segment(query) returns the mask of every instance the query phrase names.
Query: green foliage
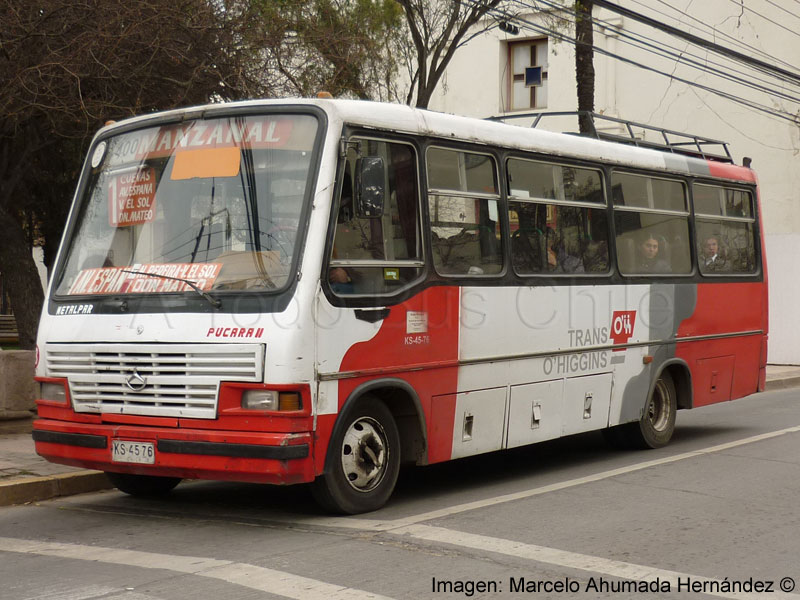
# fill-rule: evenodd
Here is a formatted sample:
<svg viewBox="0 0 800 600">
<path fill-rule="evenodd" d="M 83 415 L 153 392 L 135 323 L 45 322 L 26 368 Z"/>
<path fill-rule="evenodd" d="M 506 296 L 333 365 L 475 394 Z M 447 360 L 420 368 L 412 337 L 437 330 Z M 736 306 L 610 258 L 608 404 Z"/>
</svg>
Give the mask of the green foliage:
<svg viewBox="0 0 800 600">
<path fill-rule="evenodd" d="M 59 240 L 88 141 L 107 119 L 116 119 L 146 112 L 248 95 L 255 89 L 243 65 L 249 64 L 245 48 L 236 43 L 242 37 L 241 22 L 233 19 L 218 0 L 0 0 L 0 133 L 0 221 L 5 239 L 0 245 L 0 268 L 17 321 L 23 348 L 33 344 L 42 298 L 41 286 L 28 244 L 43 234 L 47 260 L 51 262 Z"/>
<path fill-rule="evenodd" d="M 246 43 L 263 50 L 263 60 L 256 68 L 266 96 L 313 96 L 320 91 L 327 91 L 337 97 L 353 97 L 365 99 L 390 99 L 395 82 L 396 61 L 389 49 L 390 40 L 403 35 L 402 11 L 394 0 L 251 0 L 244 6 L 250 26 Z"/>
</svg>

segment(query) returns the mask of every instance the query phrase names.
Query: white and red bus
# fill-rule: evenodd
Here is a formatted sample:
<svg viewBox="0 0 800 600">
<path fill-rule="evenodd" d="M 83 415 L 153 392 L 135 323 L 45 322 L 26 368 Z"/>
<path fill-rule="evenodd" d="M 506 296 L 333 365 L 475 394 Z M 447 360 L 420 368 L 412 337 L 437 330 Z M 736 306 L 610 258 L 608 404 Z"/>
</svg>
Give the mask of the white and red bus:
<svg viewBox="0 0 800 600">
<path fill-rule="evenodd" d="M 674 433 L 676 411 L 746 396 L 764 387 L 767 344 L 767 290 L 755 175 L 750 169 L 721 161 L 384 104 L 321 99 L 220 104 L 139 117 L 107 126 L 97 134 L 88 153 L 42 314 L 37 346 L 38 414 L 34 429 L 37 452 L 51 461 L 105 471 L 120 490 L 132 494 L 159 494 L 170 490 L 184 477 L 279 484 L 310 483 L 323 506 L 348 514 L 382 507 L 394 489 L 400 463 L 430 464 L 594 430 L 605 430 L 613 441 L 645 447 L 663 447 Z"/>
</svg>

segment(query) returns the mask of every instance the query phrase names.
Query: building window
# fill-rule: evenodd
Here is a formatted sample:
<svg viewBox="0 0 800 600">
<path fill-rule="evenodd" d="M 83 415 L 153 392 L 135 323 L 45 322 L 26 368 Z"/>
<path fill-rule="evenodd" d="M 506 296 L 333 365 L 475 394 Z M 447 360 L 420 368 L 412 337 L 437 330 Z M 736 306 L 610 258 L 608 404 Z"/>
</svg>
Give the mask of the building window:
<svg viewBox="0 0 800 600">
<path fill-rule="evenodd" d="M 547 107 L 548 51 L 547 38 L 508 43 L 508 60 L 507 64 L 508 82 L 508 90 L 506 106 L 506 110 L 510 111 L 538 109 Z"/>
</svg>

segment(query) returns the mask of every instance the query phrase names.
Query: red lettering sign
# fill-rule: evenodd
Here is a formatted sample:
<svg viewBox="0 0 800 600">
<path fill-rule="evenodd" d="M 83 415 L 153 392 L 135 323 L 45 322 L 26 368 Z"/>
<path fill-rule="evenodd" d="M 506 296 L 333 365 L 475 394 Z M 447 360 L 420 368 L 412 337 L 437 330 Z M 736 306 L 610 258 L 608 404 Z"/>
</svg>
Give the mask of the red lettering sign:
<svg viewBox="0 0 800 600">
<path fill-rule="evenodd" d="M 126 227 L 151 222 L 155 219 L 156 197 L 156 177 L 154 168 L 142 168 L 138 170 L 110 177 L 108 186 L 109 208 L 109 224 L 113 227 Z"/>
<path fill-rule="evenodd" d="M 264 328 L 242 327 L 210 327 L 207 332 L 207 337 L 224 338 L 259 338 L 263 336 Z"/>
<path fill-rule="evenodd" d="M 202 290 L 210 290 L 222 267 L 220 263 L 190 263 L 184 264 L 168 263 L 166 264 L 149 264 L 124 267 L 95 268 L 82 270 L 71 286 L 68 294 L 73 295 L 89 294 L 93 295 L 182 292 L 192 290 L 192 287 L 177 279 L 189 280 Z"/>
<path fill-rule="evenodd" d="M 133 134 L 125 135 L 113 150 L 111 164 L 119 164 L 139 160 L 144 160 L 172 155 L 175 151 L 208 148 L 234 147 L 251 148 L 272 148 L 285 147 L 289 142 L 294 128 L 295 120 L 291 118 L 252 117 L 243 121 L 233 120 L 221 120 L 208 122 L 194 121 L 186 124 L 161 127 L 155 130 L 149 130 L 137 135 Z M 301 135 L 301 142 L 307 145 L 313 140 L 313 135 Z"/>
</svg>

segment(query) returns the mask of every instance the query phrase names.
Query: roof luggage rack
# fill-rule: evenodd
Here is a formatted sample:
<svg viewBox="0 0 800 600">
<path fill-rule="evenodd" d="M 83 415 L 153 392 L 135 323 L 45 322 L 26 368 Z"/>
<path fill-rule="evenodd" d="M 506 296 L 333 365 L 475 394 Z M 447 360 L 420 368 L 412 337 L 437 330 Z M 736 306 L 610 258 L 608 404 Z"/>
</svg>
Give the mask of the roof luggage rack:
<svg viewBox="0 0 800 600">
<path fill-rule="evenodd" d="M 531 127 L 536 128 L 544 117 L 587 116 L 592 130 L 590 134 L 580 134 L 576 132 L 564 132 L 575 135 L 585 135 L 596 139 L 615 142 L 701 158 L 707 160 L 729 163 L 734 163 L 726 142 L 617 118 L 587 111 L 567 111 L 565 112 L 546 112 L 515 114 L 488 118 L 490 120 L 503 122 L 508 119 L 525 118 L 534 118 Z M 598 129 L 596 121 L 606 121 L 620 126 L 622 133 L 609 133 Z M 633 128 L 659 133 L 660 139 L 655 141 L 636 138 Z"/>
</svg>

